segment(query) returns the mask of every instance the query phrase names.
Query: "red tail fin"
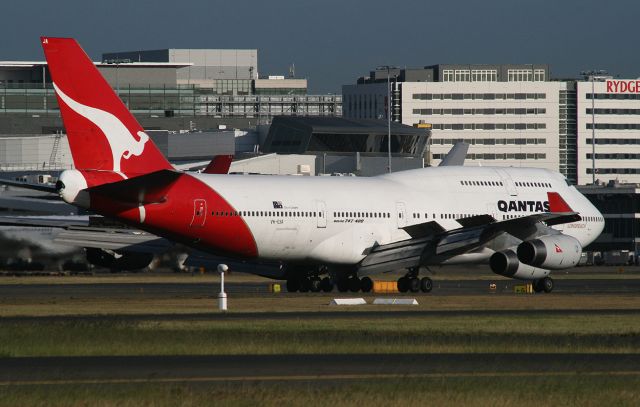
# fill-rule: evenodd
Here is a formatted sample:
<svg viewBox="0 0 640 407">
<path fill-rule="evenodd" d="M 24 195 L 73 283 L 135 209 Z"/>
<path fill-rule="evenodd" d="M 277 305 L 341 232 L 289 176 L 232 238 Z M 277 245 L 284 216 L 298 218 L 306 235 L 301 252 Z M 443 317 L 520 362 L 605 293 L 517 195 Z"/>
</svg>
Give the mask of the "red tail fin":
<svg viewBox="0 0 640 407">
<path fill-rule="evenodd" d="M 41 41 L 53 82 L 75 165 L 79 169 L 92 169 L 112 171 L 131 176 L 172 168 L 168 162 L 97 69 L 94 64 L 74 39 L 41 37 Z"/>
</svg>

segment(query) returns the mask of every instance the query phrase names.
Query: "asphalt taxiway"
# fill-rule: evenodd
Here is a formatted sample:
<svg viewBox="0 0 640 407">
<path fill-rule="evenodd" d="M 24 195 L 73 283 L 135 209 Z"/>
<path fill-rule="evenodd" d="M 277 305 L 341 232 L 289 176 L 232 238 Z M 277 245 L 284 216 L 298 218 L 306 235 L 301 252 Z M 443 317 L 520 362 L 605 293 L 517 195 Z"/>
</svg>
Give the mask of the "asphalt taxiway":
<svg viewBox="0 0 640 407">
<path fill-rule="evenodd" d="M 442 354 L 305 354 L 296 355 L 146 356 L 127 357 L 121 356 L 87 357 L 48 357 L 0 358 L 0 385 L 21 384 L 59 384 L 102 383 L 196 381 L 205 382 L 228 381 L 266 381 L 359 379 L 424 377 L 433 376 L 477 376 L 506 375 L 537 376 L 586 374 L 591 375 L 640 375 L 640 354 L 586 354 L 540 353 L 515 354 L 507 353 L 484 353 L 478 354 L 448 353 Z"/>
<path fill-rule="evenodd" d="M 141 299 L 168 298 L 204 298 L 216 296 L 220 289 L 219 283 L 205 283 L 175 282 L 169 283 L 147 282 L 116 283 L 71 284 L 3 284 L 0 279 L 0 297 L 5 301 L 16 299 L 55 299 L 59 298 L 90 299 L 137 298 Z M 597 279 L 583 278 L 575 279 L 556 279 L 553 293 L 586 295 L 599 294 L 640 294 L 640 278 L 625 279 L 603 278 Z M 515 285 L 523 283 L 512 280 L 492 280 L 480 279 L 442 280 L 434 279 L 434 287 L 432 293 L 408 293 L 413 296 L 482 295 L 490 292 L 489 284 L 496 283 L 495 293 L 513 293 Z M 263 282 L 238 282 L 225 284 L 225 291 L 235 297 L 267 295 L 271 294 L 268 281 Z M 315 293 L 287 293 L 282 283 L 283 294 L 300 296 L 313 295 Z M 343 294 L 334 289 L 334 295 Z M 355 293 L 345 293 L 350 296 Z"/>
</svg>

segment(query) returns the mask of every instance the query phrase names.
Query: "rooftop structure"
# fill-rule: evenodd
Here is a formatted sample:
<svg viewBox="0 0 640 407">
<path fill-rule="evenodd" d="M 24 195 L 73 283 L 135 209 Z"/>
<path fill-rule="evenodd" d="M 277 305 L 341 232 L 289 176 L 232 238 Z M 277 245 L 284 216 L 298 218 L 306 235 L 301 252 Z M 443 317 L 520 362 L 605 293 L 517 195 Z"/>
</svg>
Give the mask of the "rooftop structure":
<svg viewBox="0 0 640 407">
<path fill-rule="evenodd" d="M 382 120 L 360 119 L 327 118 L 289 117 L 275 117 L 272 123 L 263 148 L 265 152 L 288 153 L 328 152 L 376 154 L 388 153 L 388 123 Z M 391 144 L 392 154 L 398 155 L 422 157 L 425 151 L 430 133 L 429 130 L 415 128 L 397 123 L 391 123 Z"/>
</svg>

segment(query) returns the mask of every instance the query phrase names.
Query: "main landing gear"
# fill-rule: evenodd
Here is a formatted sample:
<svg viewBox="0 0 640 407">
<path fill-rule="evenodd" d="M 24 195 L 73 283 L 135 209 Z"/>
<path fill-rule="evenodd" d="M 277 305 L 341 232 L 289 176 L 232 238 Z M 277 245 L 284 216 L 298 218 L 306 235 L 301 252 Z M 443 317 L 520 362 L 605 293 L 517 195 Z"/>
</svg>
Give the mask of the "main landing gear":
<svg viewBox="0 0 640 407">
<path fill-rule="evenodd" d="M 329 277 L 320 278 L 319 276 L 310 276 L 308 277 L 300 277 L 302 278 L 295 277 L 287 279 L 286 286 L 288 292 L 297 292 L 297 291 L 305 293 L 308 292 L 329 292 L 333 290 L 333 283 Z"/>
<path fill-rule="evenodd" d="M 322 278 L 316 275 L 300 277 L 296 276 L 287 279 L 286 286 L 288 292 L 331 292 L 336 285 L 339 292 L 363 292 L 367 293 L 372 291 L 373 287 L 373 282 L 371 278 L 367 277 L 359 278 L 355 275 L 351 275 L 340 278 L 334 283 L 333 279 L 329 277 Z"/>
<path fill-rule="evenodd" d="M 420 271 L 416 268 L 411 268 L 405 276 L 398 279 L 397 283 L 398 289 L 401 293 L 412 292 L 416 293 L 420 291 L 424 293 L 430 293 L 433 287 L 433 281 L 428 277 L 424 277 L 420 279 L 418 275 Z"/>
<path fill-rule="evenodd" d="M 351 275 L 337 280 L 336 284 L 339 292 L 362 292 L 367 293 L 372 291 L 373 287 L 373 282 L 371 278 L 367 277 L 359 278 L 355 275 Z"/>
<path fill-rule="evenodd" d="M 553 290 L 554 286 L 554 284 L 553 280 L 549 277 L 546 277 L 542 279 L 534 280 L 532 283 L 533 288 L 536 293 L 539 293 L 544 291 L 545 293 L 549 293 Z"/>
</svg>

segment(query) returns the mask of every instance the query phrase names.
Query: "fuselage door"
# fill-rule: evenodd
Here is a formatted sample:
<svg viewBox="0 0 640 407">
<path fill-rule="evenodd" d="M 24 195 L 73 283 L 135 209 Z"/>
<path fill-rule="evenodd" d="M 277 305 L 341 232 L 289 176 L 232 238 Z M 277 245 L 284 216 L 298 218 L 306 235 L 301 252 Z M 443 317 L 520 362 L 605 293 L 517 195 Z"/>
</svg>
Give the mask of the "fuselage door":
<svg viewBox="0 0 640 407">
<path fill-rule="evenodd" d="M 326 206 L 324 201 L 316 201 L 317 217 L 317 228 L 326 228 L 327 224 L 327 221 Z"/>
<path fill-rule="evenodd" d="M 405 205 L 403 202 L 396 202 L 397 214 L 396 213 L 397 220 L 397 224 L 398 228 L 401 228 L 407 225 L 407 223 Z"/>
<path fill-rule="evenodd" d="M 206 221 L 207 207 L 206 200 L 202 199 L 194 199 L 194 208 L 193 217 L 190 224 L 190 227 L 198 228 L 203 227 Z"/>
<path fill-rule="evenodd" d="M 518 194 L 517 190 L 514 183 L 509 174 L 505 171 L 501 169 L 496 169 L 497 174 L 498 173 L 505 188 L 508 192 L 510 196 L 517 196 Z"/>
</svg>

